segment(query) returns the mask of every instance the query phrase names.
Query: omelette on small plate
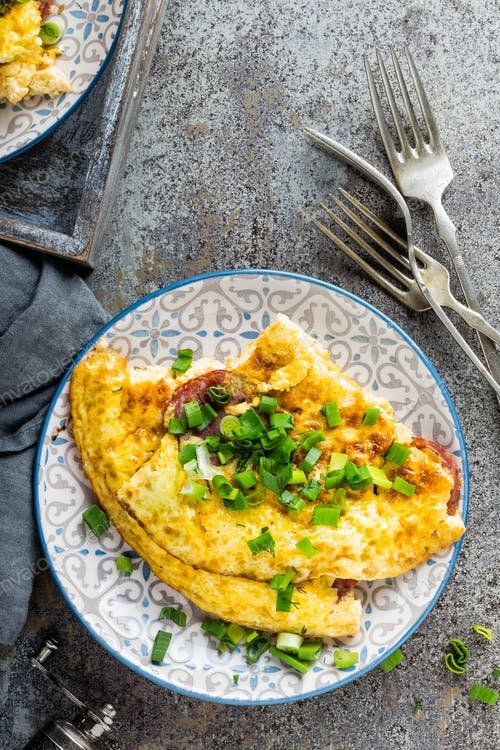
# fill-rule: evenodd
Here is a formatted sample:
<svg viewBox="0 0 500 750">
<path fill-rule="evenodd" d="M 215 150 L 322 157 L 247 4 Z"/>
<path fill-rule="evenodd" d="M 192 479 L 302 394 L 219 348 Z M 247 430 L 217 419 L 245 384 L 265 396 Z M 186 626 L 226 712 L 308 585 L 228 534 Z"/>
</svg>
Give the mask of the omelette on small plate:
<svg viewBox="0 0 500 750">
<path fill-rule="evenodd" d="M 359 631 L 361 606 L 354 594 L 355 582 L 397 576 L 422 563 L 460 538 L 465 528 L 458 507 L 460 477 L 453 457 L 433 442 L 412 435 L 407 427 L 397 422 L 391 404 L 358 385 L 332 361 L 328 352 L 287 318 L 281 315 L 238 355 L 223 363 L 207 358 L 192 362 L 190 350 L 181 350 L 172 370 L 164 367 L 130 368 L 121 354 L 100 342 L 74 369 L 71 382 L 73 430 L 85 470 L 100 504 L 123 537 L 146 561 L 157 576 L 211 615 L 251 629 L 323 637 L 350 636 Z"/>
</svg>

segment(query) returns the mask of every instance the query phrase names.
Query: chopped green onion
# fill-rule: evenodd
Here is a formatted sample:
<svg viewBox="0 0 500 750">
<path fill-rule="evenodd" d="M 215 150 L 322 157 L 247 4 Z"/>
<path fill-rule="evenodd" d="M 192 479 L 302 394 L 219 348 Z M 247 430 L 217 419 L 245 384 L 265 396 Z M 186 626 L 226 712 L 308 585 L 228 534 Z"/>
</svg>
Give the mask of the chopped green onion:
<svg viewBox="0 0 500 750">
<path fill-rule="evenodd" d="M 291 455 L 298 445 L 287 435 L 285 439 L 275 448 L 272 451 L 270 455 L 277 463 L 282 464 L 286 464 L 290 462 Z"/>
<path fill-rule="evenodd" d="M 242 489 L 247 490 L 252 488 L 259 482 L 254 472 L 250 470 L 247 470 L 242 472 L 234 474 L 234 479 L 239 485 Z"/>
<path fill-rule="evenodd" d="M 392 489 L 406 496 L 410 497 L 415 493 L 416 487 L 415 485 L 408 482 L 402 478 L 398 476 L 396 476 L 393 481 L 392 485 Z"/>
<path fill-rule="evenodd" d="M 264 414 L 271 415 L 275 413 L 277 407 L 278 399 L 275 397 L 265 395 L 261 397 L 261 399 L 258 408 L 260 412 Z"/>
<path fill-rule="evenodd" d="M 469 651 L 466 645 L 463 640 L 456 638 L 451 638 L 448 644 L 448 647 L 451 648 L 454 653 L 456 662 L 460 665 L 465 664 L 469 659 Z"/>
<path fill-rule="evenodd" d="M 299 438 L 299 443 L 303 450 L 307 452 L 319 442 L 325 441 L 325 435 L 321 432 L 316 430 L 312 430 L 305 433 Z"/>
<path fill-rule="evenodd" d="M 292 580 L 294 573 L 293 569 L 286 572 L 287 573 L 274 575 L 269 585 L 272 590 L 281 591 L 287 590 L 286 589 Z"/>
<path fill-rule="evenodd" d="M 246 641 L 247 643 L 251 643 L 254 639 L 258 638 L 260 634 L 259 633 L 259 632 L 254 630 L 249 633 L 248 633 L 246 637 Z"/>
<path fill-rule="evenodd" d="M 117 570 L 127 575 L 129 575 L 133 572 L 133 568 L 132 561 L 129 556 L 120 556 L 115 559 L 115 562 Z"/>
<path fill-rule="evenodd" d="M 278 589 L 276 599 L 276 612 L 289 612 L 291 608 L 293 602 L 292 601 L 295 588 L 292 584 L 289 584 L 284 590 Z"/>
<path fill-rule="evenodd" d="M 489 640 L 491 640 L 493 636 L 493 635 L 492 631 L 482 625 L 476 624 L 473 627 L 473 631 L 479 635 Z"/>
<path fill-rule="evenodd" d="M 221 465 L 225 465 L 237 454 L 233 447 L 229 444 L 222 444 L 217 452 L 217 456 L 221 464 Z"/>
<path fill-rule="evenodd" d="M 318 461 L 322 454 L 321 450 L 315 447 L 311 447 L 307 453 L 300 466 L 300 469 L 304 471 L 306 474 L 310 473 L 315 465 Z"/>
<path fill-rule="evenodd" d="M 217 417 L 217 413 L 210 404 L 206 403 L 201 407 L 202 421 L 197 427 L 197 431 L 201 432 L 209 426 Z"/>
<path fill-rule="evenodd" d="M 329 472 L 344 469 L 345 466 L 348 460 L 348 455 L 344 453 L 332 453 L 330 459 L 329 468 Z"/>
<path fill-rule="evenodd" d="M 270 650 L 271 654 L 277 658 L 286 665 L 290 666 L 299 672 L 304 674 L 308 671 L 309 665 L 302 662 L 297 659 L 291 655 L 284 652 L 275 647 L 271 646 L 269 650 Z"/>
<path fill-rule="evenodd" d="M 53 21 L 47 21 L 40 26 L 39 36 L 44 46 L 50 46 L 58 43 L 61 39 L 63 35 L 63 31 L 61 27 L 57 22 Z"/>
<path fill-rule="evenodd" d="M 280 427 L 278 428 L 274 428 L 266 433 L 266 434 L 260 437 L 260 441 L 262 446 L 264 450 L 268 451 L 272 450 L 280 445 L 287 437 L 285 430 Z"/>
<path fill-rule="evenodd" d="M 351 461 L 347 461 L 345 465 L 345 476 L 352 490 L 359 491 L 363 489 L 372 483 L 372 479 L 367 466 L 365 465 L 358 467 Z"/>
<path fill-rule="evenodd" d="M 298 651 L 298 656 L 299 660 L 308 661 L 315 661 L 320 655 L 323 648 L 323 642 L 319 641 L 312 641 L 308 642 L 304 642 L 300 647 Z"/>
<path fill-rule="evenodd" d="M 239 674 L 233 674 L 232 678 L 234 686 L 235 685 L 237 685 L 239 681 Z"/>
<path fill-rule="evenodd" d="M 285 412 L 281 413 L 275 413 L 270 415 L 269 421 L 272 428 L 276 428 L 280 427 L 286 430 L 291 430 L 294 426 L 294 419 L 293 415 Z"/>
<path fill-rule="evenodd" d="M 181 465 L 185 465 L 191 461 L 196 459 L 196 443 L 186 443 L 182 448 L 179 454 L 179 460 Z"/>
<path fill-rule="evenodd" d="M 324 485 L 325 489 L 333 489 L 339 487 L 342 483 L 345 477 L 345 473 L 344 469 L 329 471 L 324 477 Z"/>
<path fill-rule="evenodd" d="M 98 537 L 107 531 L 110 525 L 110 522 L 107 516 L 98 505 L 94 503 L 87 508 L 82 514 L 82 518 L 95 536 Z"/>
<path fill-rule="evenodd" d="M 283 493 L 288 483 L 292 473 L 292 469 L 290 465 L 284 466 L 280 466 L 276 469 L 275 473 L 271 473 L 268 469 L 269 464 L 265 458 L 261 458 L 260 465 L 260 478 L 265 487 L 279 496 Z"/>
<path fill-rule="evenodd" d="M 319 553 L 319 551 L 311 541 L 308 537 L 305 537 L 298 542 L 297 541 L 296 548 L 309 559 L 312 559 L 315 555 Z"/>
<path fill-rule="evenodd" d="M 201 625 L 201 629 L 205 632 L 213 636 L 218 640 L 222 640 L 226 633 L 227 629 L 227 625 L 223 621 L 211 618 L 206 618 Z"/>
<path fill-rule="evenodd" d="M 303 642 L 303 636 L 293 633 L 284 632 L 277 635 L 276 648 L 288 653 L 293 653 L 298 654 L 300 648 Z"/>
<path fill-rule="evenodd" d="M 292 469 L 292 474 L 288 484 L 306 484 L 307 480 L 305 473 L 299 469 Z"/>
<path fill-rule="evenodd" d="M 285 507 L 293 512 L 298 513 L 306 507 L 306 503 L 300 498 L 294 495 L 286 489 L 279 497 L 279 502 Z"/>
<path fill-rule="evenodd" d="M 258 489 L 246 495 L 245 499 L 249 507 L 256 507 L 262 504 L 266 497 L 266 492 L 264 488 L 258 488 Z"/>
<path fill-rule="evenodd" d="M 334 653 L 334 660 L 333 665 L 338 669 L 347 669 L 353 666 L 358 663 L 359 659 L 359 655 L 357 652 L 347 651 L 349 650 L 336 649 Z"/>
<path fill-rule="evenodd" d="M 221 386 L 211 386 L 207 388 L 207 394 L 212 402 L 218 405 L 224 405 L 228 403 L 231 398 L 231 394 L 225 387 Z"/>
<path fill-rule="evenodd" d="M 187 420 L 183 418 L 172 418 L 169 422 L 168 426 L 168 430 L 169 434 L 176 435 L 180 435 L 184 434 L 187 430 Z"/>
<path fill-rule="evenodd" d="M 321 484 L 315 479 L 311 478 L 305 486 L 299 490 L 300 494 L 308 500 L 315 501 L 318 497 L 322 490 Z"/>
<path fill-rule="evenodd" d="M 347 494 L 345 488 L 340 488 L 335 491 L 334 497 L 334 503 L 339 506 L 341 512 L 345 512 L 347 509 Z"/>
<path fill-rule="evenodd" d="M 267 551 L 274 557 L 274 552 L 276 543 L 268 529 L 265 526 L 260 535 L 253 539 L 247 541 L 247 545 L 253 555 L 259 554 L 260 552 Z"/>
<path fill-rule="evenodd" d="M 184 627 L 187 622 L 187 616 L 185 612 L 179 609 L 172 607 L 163 607 L 160 612 L 159 619 L 167 619 L 172 621 L 180 627 Z"/>
<path fill-rule="evenodd" d="M 217 493 L 222 498 L 231 496 L 231 494 L 235 488 L 229 483 L 224 475 L 215 475 L 212 480 L 212 482 Z"/>
<path fill-rule="evenodd" d="M 183 373 L 187 371 L 191 366 L 194 352 L 189 348 L 184 349 L 179 349 L 177 353 L 177 357 L 171 367 L 174 371 Z"/>
<path fill-rule="evenodd" d="M 465 673 L 466 671 L 465 667 L 458 663 L 453 653 L 449 652 L 444 656 L 444 662 L 446 667 L 451 673 L 459 675 Z"/>
<path fill-rule="evenodd" d="M 246 412 L 241 415 L 240 420 L 241 424 L 251 433 L 253 437 L 258 437 L 266 432 L 266 427 L 256 411 L 251 407 Z"/>
<path fill-rule="evenodd" d="M 337 527 L 340 515 L 340 508 L 336 505 L 320 505 L 314 507 L 310 524 L 315 525 L 325 525 L 335 527 Z"/>
<path fill-rule="evenodd" d="M 265 636 L 257 634 L 257 636 L 250 641 L 247 641 L 246 652 L 247 661 L 249 665 L 255 664 L 258 660 L 270 647 L 270 640 Z"/>
<path fill-rule="evenodd" d="M 471 699 L 479 701 L 488 705 L 494 706 L 500 696 L 500 693 L 486 686 L 478 684 L 472 684 L 470 688 L 469 695 Z"/>
<path fill-rule="evenodd" d="M 151 654 L 151 662 L 156 665 L 160 665 L 163 661 L 172 637 L 172 633 L 161 630 L 159 630 L 156 635 Z"/>
<path fill-rule="evenodd" d="M 384 457 L 386 461 L 389 461 L 399 466 L 401 466 L 405 463 L 411 452 L 411 449 L 396 441 L 394 441 L 386 453 Z"/>
<path fill-rule="evenodd" d="M 405 658 L 405 656 L 401 650 L 402 649 L 398 649 L 395 651 L 380 664 L 380 667 L 384 673 L 387 673 L 400 664 Z"/>
<path fill-rule="evenodd" d="M 377 407 L 370 407 L 366 409 L 366 410 L 362 419 L 362 424 L 373 426 L 377 421 L 380 415 L 380 409 Z"/>
<path fill-rule="evenodd" d="M 196 445 L 196 458 L 200 475 L 206 480 L 210 480 L 220 471 L 212 465 L 209 453 L 208 448 L 205 442 L 203 442 Z"/>
<path fill-rule="evenodd" d="M 235 431 L 235 430 L 239 429 L 241 425 L 238 417 L 230 415 L 226 415 L 221 421 L 220 426 L 220 432 L 226 437 L 232 437 Z"/>
<path fill-rule="evenodd" d="M 373 484 L 380 487 L 384 489 L 390 489 L 393 485 L 392 481 L 388 478 L 384 470 L 381 468 L 370 466 L 368 466 L 368 470 L 370 474 Z"/>
<path fill-rule="evenodd" d="M 236 488 L 234 488 L 230 495 L 223 498 L 224 506 L 230 509 L 235 510 L 246 510 L 249 506 L 247 500 L 243 494 Z"/>
<path fill-rule="evenodd" d="M 188 427 L 197 427 L 203 423 L 203 416 L 199 402 L 195 400 L 184 403 L 184 409 L 186 417 Z"/>
<path fill-rule="evenodd" d="M 493 668 L 492 672 L 492 676 L 495 680 L 499 678 L 500 678 L 500 668 Z"/>
<path fill-rule="evenodd" d="M 210 452 L 215 452 L 219 449 L 221 442 L 221 437 L 217 435 L 210 435 L 205 438 L 204 442 Z"/>
<path fill-rule="evenodd" d="M 329 402 L 320 408 L 320 412 L 326 417 L 327 423 L 330 428 L 334 428 L 342 423 L 342 419 L 337 402 Z"/>
<path fill-rule="evenodd" d="M 414 696 L 412 696 L 414 701 L 414 707 L 412 713 L 413 717 L 417 716 L 422 707 L 423 702 L 421 698 Z"/>
<path fill-rule="evenodd" d="M 246 633 L 245 629 L 236 623 L 232 623 L 227 626 L 226 636 L 235 646 L 239 643 L 245 635 Z"/>
<path fill-rule="evenodd" d="M 186 497 L 199 501 L 204 500 L 208 492 L 208 488 L 204 485 L 199 484 L 190 480 L 188 480 L 182 489 L 181 494 Z"/>
</svg>

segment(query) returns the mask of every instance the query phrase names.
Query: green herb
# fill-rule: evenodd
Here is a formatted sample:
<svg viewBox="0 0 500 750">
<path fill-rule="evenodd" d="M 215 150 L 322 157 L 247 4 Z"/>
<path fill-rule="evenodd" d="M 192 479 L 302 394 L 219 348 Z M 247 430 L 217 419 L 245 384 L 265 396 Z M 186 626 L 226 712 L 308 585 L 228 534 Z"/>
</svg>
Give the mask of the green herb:
<svg viewBox="0 0 500 750">
<path fill-rule="evenodd" d="M 179 454 L 179 461 L 183 466 L 191 461 L 196 459 L 196 444 L 192 443 L 186 443 L 182 448 Z"/>
<path fill-rule="evenodd" d="M 324 485 L 325 489 L 332 489 L 336 488 L 340 486 L 344 480 L 345 476 L 345 471 L 342 469 L 338 470 L 334 470 L 327 473 L 324 477 Z"/>
<path fill-rule="evenodd" d="M 401 649 L 398 649 L 395 651 L 380 664 L 380 667 L 384 673 L 388 673 L 397 666 L 403 661 L 405 657 Z"/>
<path fill-rule="evenodd" d="M 484 626 L 477 624 L 476 623 L 473 627 L 473 631 L 479 635 L 489 640 L 491 640 L 493 636 L 493 632 Z"/>
<path fill-rule="evenodd" d="M 286 490 L 280 495 L 279 500 L 280 504 L 287 508 L 289 510 L 295 513 L 299 513 L 301 511 L 306 507 L 306 503 L 300 498 L 294 495 L 290 491 Z"/>
<path fill-rule="evenodd" d="M 300 648 L 303 642 L 303 636 L 293 633 L 282 632 L 278 635 L 276 643 L 276 648 L 285 652 L 290 653 L 298 654 Z"/>
<path fill-rule="evenodd" d="M 207 428 L 217 417 L 217 413 L 210 404 L 206 403 L 201 407 L 202 421 L 200 424 L 196 426 L 198 431 L 201 432 Z"/>
<path fill-rule="evenodd" d="M 365 412 L 361 423 L 369 426 L 373 426 L 377 421 L 380 415 L 380 409 L 376 407 L 369 407 Z"/>
<path fill-rule="evenodd" d="M 347 461 L 344 468 L 346 479 L 353 491 L 360 491 L 372 483 L 372 478 L 367 466 L 365 465 L 358 467 L 351 461 Z"/>
<path fill-rule="evenodd" d="M 322 490 L 321 484 L 315 479 L 311 478 L 305 486 L 299 490 L 300 494 L 308 500 L 315 501 L 318 497 Z"/>
<path fill-rule="evenodd" d="M 302 449 L 307 452 L 319 442 L 325 441 L 325 435 L 321 432 L 316 430 L 312 430 L 302 434 L 299 440 L 299 444 Z"/>
<path fill-rule="evenodd" d="M 184 409 L 186 417 L 187 422 L 187 426 L 191 428 L 199 426 L 203 423 L 203 416 L 199 402 L 194 400 L 184 404 Z"/>
<path fill-rule="evenodd" d="M 392 485 L 392 489 L 406 496 L 410 497 L 415 493 L 416 487 L 415 485 L 408 482 L 402 478 L 398 476 L 396 476 L 393 481 Z"/>
<path fill-rule="evenodd" d="M 247 663 L 251 665 L 256 663 L 259 659 L 270 647 L 270 640 L 265 636 L 257 634 L 249 642 L 247 637 L 246 653 Z"/>
<path fill-rule="evenodd" d="M 307 480 L 305 473 L 299 469 L 292 469 L 291 478 L 290 476 L 289 484 L 306 484 Z"/>
<path fill-rule="evenodd" d="M 294 426 L 294 420 L 293 415 L 285 412 L 280 413 L 275 413 L 270 415 L 269 421 L 272 428 L 282 428 L 286 430 L 291 430 Z"/>
<path fill-rule="evenodd" d="M 97 538 L 107 531 L 110 525 L 110 522 L 107 516 L 96 503 L 91 505 L 82 513 L 82 517 L 86 524 Z"/>
<path fill-rule="evenodd" d="M 320 408 L 320 412 L 326 417 L 327 423 L 330 428 L 334 428 L 342 423 L 342 420 L 337 402 L 329 402 Z"/>
<path fill-rule="evenodd" d="M 160 612 L 159 619 L 167 619 L 172 621 L 176 624 L 181 627 L 185 626 L 187 622 L 187 617 L 186 613 L 179 609 L 173 608 L 175 607 L 163 607 Z"/>
<path fill-rule="evenodd" d="M 381 468 L 370 466 L 368 466 L 368 470 L 370 474 L 373 484 L 384 489 L 390 489 L 393 485 L 392 481 L 388 478 L 384 470 Z"/>
<path fill-rule="evenodd" d="M 323 647 L 323 641 L 311 641 L 309 642 L 304 642 L 299 649 L 298 654 L 298 658 L 302 661 L 315 661 L 320 655 L 322 651 Z"/>
<path fill-rule="evenodd" d="M 278 399 L 275 397 L 264 395 L 262 396 L 258 407 L 260 412 L 267 415 L 271 415 L 275 413 L 277 407 Z"/>
<path fill-rule="evenodd" d="M 253 471 L 247 469 L 246 471 L 234 474 L 234 479 L 239 485 L 242 489 L 247 490 L 253 488 L 258 482 L 257 478 Z"/>
<path fill-rule="evenodd" d="M 262 530 L 260 535 L 253 539 L 247 541 L 247 545 L 253 555 L 259 554 L 260 552 L 267 551 L 274 557 L 276 543 L 268 529 L 265 526 Z"/>
<path fill-rule="evenodd" d="M 232 680 L 234 685 L 237 685 L 239 681 L 239 675 L 237 674 L 233 674 Z"/>
<path fill-rule="evenodd" d="M 470 688 L 469 695 L 471 699 L 479 701 L 488 705 L 494 706 L 496 703 L 500 695 L 498 692 L 486 686 L 478 684 L 472 684 Z"/>
<path fill-rule="evenodd" d="M 447 669 L 452 673 L 457 675 L 464 674 L 466 671 L 465 667 L 458 663 L 455 656 L 452 652 L 447 652 L 444 657 L 444 662 Z"/>
<path fill-rule="evenodd" d="M 294 573 L 293 569 L 286 572 L 287 573 L 274 575 L 269 585 L 272 590 L 281 591 L 287 590 L 286 589 L 292 580 Z"/>
<path fill-rule="evenodd" d="M 311 541 L 308 537 L 305 537 L 298 542 L 297 541 L 296 548 L 309 559 L 312 559 L 315 555 L 319 553 L 319 551 Z"/>
<path fill-rule="evenodd" d="M 293 603 L 293 597 L 295 588 L 291 583 L 283 590 L 278 589 L 276 599 L 276 612 L 289 612 Z"/>
<path fill-rule="evenodd" d="M 207 394 L 210 400 L 214 403 L 218 405 L 224 405 L 228 403 L 231 398 L 231 394 L 225 387 L 221 386 L 211 386 L 207 388 Z"/>
<path fill-rule="evenodd" d="M 455 658 L 456 664 L 462 665 L 466 663 L 469 659 L 469 651 L 465 643 L 461 639 L 455 638 L 451 638 L 448 644 L 448 648 L 450 648 Z"/>
<path fill-rule="evenodd" d="M 411 449 L 396 441 L 394 441 L 386 453 L 384 457 L 386 461 L 389 461 L 399 466 L 401 466 L 405 463 L 411 452 Z"/>
<path fill-rule="evenodd" d="M 183 418 L 172 418 L 169 422 L 168 426 L 168 430 L 169 434 L 176 435 L 183 435 L 187 430 L 187 420 Z"/>
<path fill-rule="evenodd" d="M 238 417 L 229 415 L 223 417 L 220 424 L 220 432 L 226 437 L 232 437 L 235 431 L 235 430 L 239 429 L 241 425 Z"/>
<path fill-rule="evenodd" d="M 173 363 L 171 369 L 177 372 L 184 373 L 191 367 L 193 356 L 193 350 L 189 348 L 184 349 L 178 349 L 176 359 Z"/>
<path fill-rule="evenodd" d="M 340 515 L 340 508 L 336 505 L 322 505 L 314 507 L 311 519 L 311 525 L 325 525 L 334 527 L 338 527 L 338 522 Z"/>
<path fill-rule="evenodd" d="M 309 670 L 309 665 L 297 659 L 293 656 L 282 651 L 275 647 L 271 646 L 269 650 L 270 650 L 271 654 L 277 658 L 286 665 L 290 666 L 300 673 L 304 674 Z"/>
<path fill-rule="evenodd" d="M 419 712 L 422 708 L 423 702 L 421 698 L 419 697 L 413 696 L 414 705 L 413 709 L 412 714 L 415 718 Z"/>
<path fill-rule="evenodd" d="M 334 666 L 339 669 L 347 669 L 353 666 L 358 663 L 359 659 L 359 653 L 346 650 L 336 649 L 334 653 Z"/>
<path fill-rule="evenodd" d="M 299 468 L 307 474 L 311 472 L 313 468 L 318 461 L 322 454 L 321 450 L 315 447 L 311 447 L 308 451 Z"/>
<path fill-rule="evenodd" d="M 205 632 L 213 636 L 218 640 L 222 640 L 226 634 L 227 628 L 226 624 L 222 621 L 217 619 L 210 618 L 206 618 L 201 625 L 201 629 Z"/>
<path fill-rule="evenodd" d="M 118 571 L 124 573 L 125 575 L 129 575 L 133 572 L 133 568 L 132 561 L 129 556 L 121 556 L 115 559 L 116 567 Z"/>
<path fill-rule="evenodd" d="M 156 665 L 160 665 L 163 661 L 172 637 L 172 633 L 161 630 L 159 630 L 156 635 L 151 654 L 151 662 Z"/>
<path fill-rule="evenodd" d="M 44 46 L 50 46 L 56 44 L 61 40 L 63 35 L 63 31 L 61 27 L 57 22 L 53 21 L 47 21 L 41 25 L 40 29 L 39 36 Z"/>
<path fill-rule="evenodd" d="M 329 468 L 329 472 L 344 469 L 345 466 L 348 460 L 348 455 L 344 453 L 332 453 L 330 459 Z"/>
</svg>

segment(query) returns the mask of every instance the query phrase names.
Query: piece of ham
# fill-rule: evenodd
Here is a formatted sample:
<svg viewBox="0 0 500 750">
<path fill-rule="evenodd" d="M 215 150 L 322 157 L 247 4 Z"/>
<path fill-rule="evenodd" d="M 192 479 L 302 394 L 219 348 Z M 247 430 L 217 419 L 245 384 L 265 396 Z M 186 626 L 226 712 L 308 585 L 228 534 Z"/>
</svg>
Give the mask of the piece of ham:
<svg viewBox="0 0 500 750">
<path fill-rule="evenodd" d="M 434 442 L 420 437 L 415 437 L 412 441 L 412 445 L 419 449 L 429 449 L 442 458 L 444 464 L 452 475 L 453 481 L 453 485 L 447 505 L 448 513 L 453 516 L 457 511 L 460 494 L 460 489 L 461 483 L 459 470 L 456 462 L 453 456 L 441 446 Z"/>
</svg>

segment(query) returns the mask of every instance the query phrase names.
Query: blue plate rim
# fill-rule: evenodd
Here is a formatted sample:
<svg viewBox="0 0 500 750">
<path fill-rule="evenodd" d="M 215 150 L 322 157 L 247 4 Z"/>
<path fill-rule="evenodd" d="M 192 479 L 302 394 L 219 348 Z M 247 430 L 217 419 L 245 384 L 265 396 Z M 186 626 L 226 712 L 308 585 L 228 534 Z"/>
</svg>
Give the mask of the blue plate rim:
<svg viewBox="0 0 500 750">
<path fill-rule="evenodd" d="M 52 134 L 60 125 L 66 121 L 83 102 L 90 93 L 101 78 L 114 52 L 118 39 L 120 35 L 124 17 L 128 4 L 128 0 L 123 0 L 123 5 L 115 36 L 108 52 L 99 69 L 87 87 L 69 109 L 52 125 L 45 131 L 31 141 L 10 154 L 0 157 L 0 164 L 4 163 L 11 159 L 15 158 L 33 147 Z"/>
<path fill-rule="evenodd" d="M 467 521 L 469 505 L 469 466 L 465 439 L 456 408 L 437 370 L 420 348 L 394 321 L 375 307 L 352 293 L 328 282 L 301 274 L 283 271 L 264 269 L 234 269 L 202 274 L 172 283 L 140 298 L 115 316 L 97 332 L 77 356 L 61 381 L 49 405 L 41 430 L 36 453 L 33 476 L 35 515 L 42 549 L 58 588 L 73 614 L 94 639 L 115 658 L 141 676 L 160 686 L 188 697 L 225 705 L 246 706 L 276 705 L 295 702 L 315 697 L 343 687 L 373 670 L 398 649 L 415 633 L 436 605 L 448 582 L 455 567 L 463 541 L 464 535 L 454 545 L 454 551 L 447 571 L 433 598 L 421 616 L 393 647 L 362 669 L 349 674 L 337 683 L 297 696 L 288 696 L 276 699 L 254 701 L 215 697 L 191 691 L 166 683 L 153 675 L 143 672 L 137 665 L 133 664 L 91 630 L 66 593 L 53 567 L 46 543 L 41 531 L 41 522 L 38 481 L 44 438 L 52 412 L 62 391 L 74 368 L 97 341 L 123 317 L 148 301 L 179 288 L 207 279 L 226 276 L 253 275 L 272 276 L 295 279 L 320 286 L 353 300 L 379 317 L 405 340 L 433 375 L 444 397 L 453 419 L 459 441 L 463 464 L 463 520 Z"/>
</svg>

